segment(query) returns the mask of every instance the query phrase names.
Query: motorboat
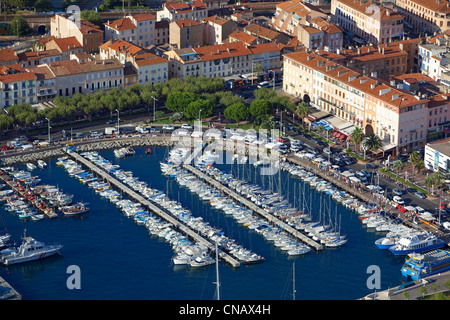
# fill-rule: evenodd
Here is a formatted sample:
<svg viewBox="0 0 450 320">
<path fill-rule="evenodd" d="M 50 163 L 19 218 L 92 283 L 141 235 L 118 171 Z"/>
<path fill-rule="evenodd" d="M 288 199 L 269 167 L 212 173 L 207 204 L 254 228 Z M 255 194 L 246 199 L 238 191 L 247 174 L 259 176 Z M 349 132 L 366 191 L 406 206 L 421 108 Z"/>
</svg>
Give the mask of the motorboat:
<svg viewBox="0 0 450 320">
<path fill-rule="evenodd" d="M 43 168 L 47 167 L 47 163 L 46 162 L 42 160 L 38 160 L 37 162 L 39 167 L 42 168 Z"/>
<path fill-rule="evenodd" d="M 89 209 L 86 205 L 86 204 L 85 204 L 81 202 L 71 205 L 65 206 L 60 207 L 61 212 L 65 214 L 66 215 L 74 215 L 84 213 L 88 211 L 89 211 Z"/>
<path fill-rule="evenodd" d="M 412 280 L 416 280 L 436 274 L 445 272 L 450 270 L 450 252 L 446 250 L 435 250 L 423 254 L 417 253 L 412 253 L 408 254 L 402 267 L 401 272 L 403 276 L 407 278 Z"/>
<path fill-rule="evenodd" d="M 445 246 L 445 242 L 434 235 L 423 232 L 425 233 L 413 234 L 409 234 L 400 238 L 395 245 L 389 248 L 389 251 L 395 255 L 406 255 L 410 253 L 421 253 L 441 248 Z"/>
<path fill-rule="evenodd" d="M 26 165 L 28 170 L 29 170 L 31 171 L 36 169 L 36 165 L 35 165 L 32 163 L 27 163 Z"/>
<path fill-rule="evenodd" d="M 1 263 L 5 265 L 9 265 L 27 262 L 31 261 L 38 260 L 52 256 L 58 253 L 63 246 L 61 245 L 46 245 L 45 243 L 38 241 L 33 238 L 28 236 L 23 236 L 23 242 L 17 250 L 9 252 L 1 257 Z"/>
</svg>

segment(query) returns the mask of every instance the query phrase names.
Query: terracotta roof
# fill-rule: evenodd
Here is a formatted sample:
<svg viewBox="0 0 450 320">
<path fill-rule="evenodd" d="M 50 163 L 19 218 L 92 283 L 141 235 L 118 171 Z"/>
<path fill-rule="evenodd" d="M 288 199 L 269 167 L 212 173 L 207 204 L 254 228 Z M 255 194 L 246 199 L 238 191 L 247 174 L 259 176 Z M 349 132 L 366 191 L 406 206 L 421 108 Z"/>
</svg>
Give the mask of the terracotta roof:
<svg viewBox="0 0 450 320">
<path fill-rule="evenodd" d="M 177 12 L 187 12 L 192 11 L 194 7 L 196 11 L 197 10 L 206 10 L 207 8 L 205 4 L 201 1 L 199 0 L 195 0 L 190 3 L 180 2 L 175 3 L 171 2 L 167 2 L 163 5 L 169 10 L 173 10 Z"/>
<path fill-rule="evenodd" d="M 132 22 L 130 18 L 122 18 L 117 20 L 111 21 L 108 23 L 104 23 L 104 25 L 117 31 L 122 31 L 127 30 L 136 29 L 136 25 Z"/>
<path fill-rule="evenodd" d="M 253 54 L 257 54 L 261 53 L 266 52 L 280 51 L 285 45 L 280 44 L 276 44 L 272 42 L 268 42 L 268 43 L 257 44 L 248 46 L 248 50 L 249 48 Z"/>
<path fill-rule="evenodd" d="M 0 74 L 7 75 L 7 74 L 18 73 L 27 72 L 27 69 L 23 68 L 20 64 L 10 64 L 12 65 L 0 66 Z"/>
<path fill-rule="evenodd" d="M 61 54 L 57 49 L 49 49 L 51 50 L 37 51 L 31 51 L 25 52 L 18 54 L 19 60 L 21 61 L 25 61 L 41 59 L 46 57 L 62 55 Z"/>
<path fill-rule="evenodd" d="M 271 40 L 275 39 L 280 33 L 276 31 L 260 26 L 256 24 L 250 24 L 243 30 L 247 33 L 253 34 L 259 36 L 259 37 Z"/>
<path fill-rule="evenodd" d="M 434 0 L 409 0 L 411 3 L 419 5 L 432 11 L 435 11 L 441 13 L 450 13 L 450 2 L 446 0 L 442 0 L 438 1 Z"/>
<path fill-rule="evenodd" d="M 312 34 L 319 33 L 323 32 L 323 31 L 311 26 L 299 25 L 299 27 L 304 29 L 307 33 Z"/>
<path fill-rule="evenodd" d="M 16 54 L 13 49 L 9 48 L 5 49 L 0 49 L 0 63 L 9 61 L 18 60 L 18 56 Z"/>
<path fill-rule="evenodd" d="M 0 82 L 4 83 L 8 83 L 21 81 L 34 80 L 37 78 L 35 74 L 31 72 L 27 72 L 23 73 L 18 73 L 7 75 L 0 76 Z"/>
<path fill-rule="evenodd" d="M 145 51 L 144 49 L 134 44 L 122 39 L 119 39 L 115 41 L 110 40 L 98 47 L 101 49 L 107 51 L 111 50 L 114 51 L 123 52 L 127 53 L 132 56 L 137 54 L 140 52 Z"/>
<path fill-rule="evenodd" d="M 28 71 L 34 73 L 36 76 L 38 81 L 39 80 L 54 79 L 55 77 L 55 76 L 47 65 L 43 65 L 43 66 L 34 67 L 32 68 L 28 68 Z"/>
<path fill-rule="evenodd" d="M 372 46 L 367 46 L 361 47 L 357 49 L 348 49 L 340 50 L 340 54 L 344 56 L 348 59 L 354 60 L 355 63 L 362 62 L 372 61 L 377 60 L 383 60 L 387 58 L 400 57 L 407 56 L 408 54 L 406 51 L 400 50 L 399 46 L 390 46 L 380 45 L 379 44 L 378 48 Z M 382 48 L 380 53 L 380 49 L 377 49 Z M 357 52 L 360 50 L 360 53 Z"/>
<path fill-rule="evenodd" d="M 190 26 L 195 26 L 200 25 L 200 23 L 194 20 L 190 19 L 186 19 L 184 20 L 180 20 L 172 22 L 173 23 L 174 23 L 180 28 L 182 28 Z"/>
<path fill-rule="evenodd" d="M 166 63 L 169 61 L 152 53 L 146 53 L 144 54 L 140 54 L 135 56 L 135 62 L 138 66 L 142 66 L 156 64 Z"/>
<path fill-rule="evenodd" d="M 206 61 L 227 58 L 237 56 L 252 54 L 251 50 L 245 46 L 242 42 L 232 42 L 234 43 L 223 44 L 208 46 L 204 47 L 194 48 L 194 51 L 199 55 L 202 60 Z"/>
<path fill-rule="evenodd" d="M 216 16 L 212 16 L 210 17 L 209 17 L 201 19 L 201 21 L 215 23 L 213 24 L 223 25 L 228 22 L 230 21 L 230 20 Z"/>
<path fill-rule="evenodd" d="M 91 34 L 94 33 L 103 33 L 103 30 L 100 29 L 100 27 L 88 21 L 81 19 L 80 18 L 81 23 L 79 28 L 82 34 L 85 35 Z"/>
<path fill-rule="evenodd" d="M 74 36 L 70 37 L 62 38 L 57 38 L 52 40 L 48 42 L 48 44 L 53 43 L 55 43 L 60 50 L 63 51 L 71 50 L 75 48 L 82 48 L 82 46 Z"/>
<path fill-rule="evenodd" d="M 246 33 L 237 29 L 230 34 L 229 34 L 228 38 L 237 41 L 241 41 L 248 45 L 256 41 L 257 39 L 257 37 Z"/>
<path fill-rule="evenodd" d="M 155 16 L 153 14 L 149 13 L 144 13 L 140 14 L 136 14 L 132 15 L 135 20 L 137 21 L 154 20 L 155 20 Z"/>
<path fill-rule="evenodd" d="M 82 73 L 100 71 L 111 69 L 123 68 L 123 65 L 116 59 L 106 59 L 101 61 L 89 61 L 84 63 L 80 63 L 75 60 L 68 60 L 50 63 L 48 65 L 52 72 L 56 76 L 63 76 Z"/>
</svg>

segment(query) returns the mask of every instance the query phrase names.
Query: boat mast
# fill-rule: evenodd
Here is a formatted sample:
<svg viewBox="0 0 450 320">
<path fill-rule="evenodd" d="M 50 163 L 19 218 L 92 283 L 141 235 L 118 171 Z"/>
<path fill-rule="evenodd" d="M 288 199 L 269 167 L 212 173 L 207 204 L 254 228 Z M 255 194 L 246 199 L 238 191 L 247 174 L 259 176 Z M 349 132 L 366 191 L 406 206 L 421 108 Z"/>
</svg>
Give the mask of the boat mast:
<svg viewBox="0 0 450 320">
<path fill-rule="evenodd" d="M 295 297 L 296 292 L 295 281 L 295 260 L 293 263 L 293 300 L 296 300 L 296 295 Z"/>
<path fill-rule="evenodd" d="M 216 241 L 216 244 L 216 276 L 216 280 L 215 285 L 216 283 L 216 288 L 217 300 L 220 300 L 220 285 L 219 278 L 218 261 L 218 245 Z"/>
</svg>

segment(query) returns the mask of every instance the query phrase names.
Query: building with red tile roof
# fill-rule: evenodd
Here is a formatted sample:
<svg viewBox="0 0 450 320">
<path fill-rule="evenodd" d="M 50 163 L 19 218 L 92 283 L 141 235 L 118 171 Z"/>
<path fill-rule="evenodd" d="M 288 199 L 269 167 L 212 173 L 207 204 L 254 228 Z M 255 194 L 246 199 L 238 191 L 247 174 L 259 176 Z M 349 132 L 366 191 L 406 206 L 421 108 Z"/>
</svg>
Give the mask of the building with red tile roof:
<svg viewBox="0 0 450 320">
<path fill-rule="evenodd" d="M 368 42 L 375 44 L 380 44 L 389 43 L 395 40 L 401 39 L 403 35 L 403 25 L 404 15 L 394 10 L 385 7 L 371 0 L 331 0 L 331 6 L 332 22 L 346 30 L 350 37 L 357 37 L 355 41 Z"/>
<path fill-rule="evenodd" d="M 56 14 L 50 18 L 51 30 L 51 36 L 58 38 L 62 38 L 75 37 L 82 47 L 84 52 L 93 53 L 98 52 L 98 48 L 101 43 L 103 43 L 104 33 L 99 26 L 82 19 L 77 19 L 74 21 L 69 14 Z"/>
<path fill-rule="evenodd" d="M 196 0 L 188 2 L 164 2 L 162 10 L 157 12 L 157 21 L 166 20 L 169 22 L 188 19 L 199 21 L 204 18 L 208 17 L 208 9 L 206 5 L 200 0 Z"/>
<path fill-rule="evenodd" d="M 5 48 L 7 49 L 0 49 L 0 65 L 3 66 L 13 64 L 17 64 L 19 60 L 18 56 L 17 55 L 14 50 L 10 48 Z"/>
<path fill-rule="evenodd" d="M 283 85 L 284 91 L 297 97 L 309 96 L 312 104 L 321 110 L 328 112 L 332 115 L 347 122 L 349 126 L 360 127 L 366 134 L 375 133 L 383 140 L 383 151 L 394 150 L 413 150 L 424 146 L 427 136 L 428 99 L 414 95 L 371 76 L 363 74 L 336 62 L 326 58 L 319 52 L 302 51 L 284 55 L 283 72 L 284 70 Z"/>
</svg>

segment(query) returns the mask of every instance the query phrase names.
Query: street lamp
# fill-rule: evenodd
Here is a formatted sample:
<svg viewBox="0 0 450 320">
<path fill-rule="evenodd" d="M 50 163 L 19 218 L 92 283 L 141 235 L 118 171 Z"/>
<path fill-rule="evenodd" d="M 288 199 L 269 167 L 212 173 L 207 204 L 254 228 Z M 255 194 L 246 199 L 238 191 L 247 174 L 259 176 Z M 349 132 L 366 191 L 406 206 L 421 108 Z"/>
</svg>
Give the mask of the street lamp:
<svg viewBox="0 0 450 320">
<path fill-rule="evenodd" d="M 155 122 L 155 102 L 159 99 L 157 99 L 152 96 L 151 97 L 153 100 L 153 122 Z"/>
<path fill-rule="evenodd" d="M 120 132 L 120 117 L 119 119 L 120 111 L 117 109 L 116 108 L 117 114 L 117 136 L 119 136 Z"/>
<path fill-rule="evenodd" d="M 48 142 L 50 145 L 50 128 L 51 130 L 50 124 L 50 120 L 48 118 L 44 118 L 48 121 Z"/>
</svg>

